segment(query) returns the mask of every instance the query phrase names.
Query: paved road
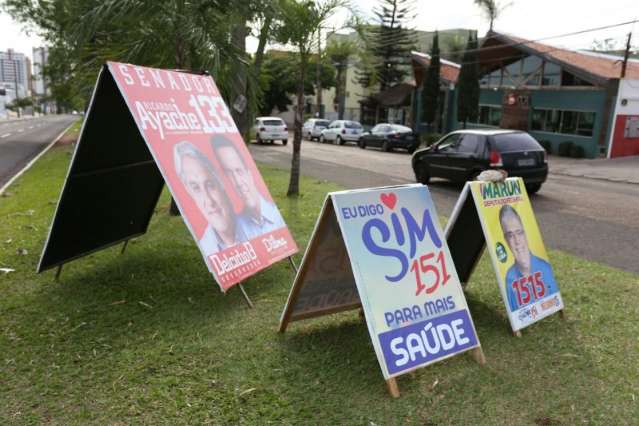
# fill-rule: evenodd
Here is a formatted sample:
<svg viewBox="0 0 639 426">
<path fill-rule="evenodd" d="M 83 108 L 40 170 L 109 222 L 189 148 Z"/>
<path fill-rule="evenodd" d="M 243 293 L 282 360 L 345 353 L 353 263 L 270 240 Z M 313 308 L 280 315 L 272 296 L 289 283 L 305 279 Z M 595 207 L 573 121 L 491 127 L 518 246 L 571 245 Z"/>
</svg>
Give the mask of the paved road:
<svg viewBox="0 0 639 426">
<path fill-rule="evenodd" d="M 551 175 L 539 193 L 531 198 L 546 244 L 550 247 L 572 253 L 584 258 L 604 263 L 639 274 L 639 185 L 555 175 Z M 348 188 L 389 185 L 415 182 L 410 165 L 410 156 L 404 152 L 384 153 L 374 149 L 362 150 L 353 145 L 337 146 L 304 141 L 302 148 L 302 173 L 315 178 L 335 181 Z M 292 149 L 290 143 L 285 148 L 281 145 L 251 145 L 250 149 L 256 161 L 289 169 Z M 439 214 L 449 215 L 462 187 L 439 179 L 433 179 L 429 186 Z"/>
<path fill-rule="evenodd" d="M 0 188 L 26 165 L 29 161 L 42 151 L 47 145 L 78 117 L 70 115 L 50 115 L 41 117 L 12 121 L 6 121 L 0 120 Z"/>
</svg>

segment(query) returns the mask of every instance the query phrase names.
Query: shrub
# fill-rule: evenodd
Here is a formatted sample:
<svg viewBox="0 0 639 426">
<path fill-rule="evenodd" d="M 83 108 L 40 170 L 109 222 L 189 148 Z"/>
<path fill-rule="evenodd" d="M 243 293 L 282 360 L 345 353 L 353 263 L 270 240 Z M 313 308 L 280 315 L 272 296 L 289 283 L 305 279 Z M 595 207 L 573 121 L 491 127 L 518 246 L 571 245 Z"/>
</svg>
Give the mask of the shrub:
<svg viewBox="0 0 639 426">
<path fill-rule="evenodd" d="M 585 156 L 585 151 L 583 147 L 575 144 L 571 146 L 570 155 L 573 158 L 584 158 Z"/>
<path fill-rule="evenodd" d="M 552 154 L 552 146 L 550 141 L 546 140 L 543 140 L 539 141 L 540 144 L 548 154 Z"/>
<path fill-rule="evenodd" d="M 561 156 L 565 157 L 569 157 L 571 154 L 572 148 L 574 145 L 574 143 L 570 141 L 565 141 L 561 143 L 560 142 L 558 149 L 558 154 Z"/>
</svg>

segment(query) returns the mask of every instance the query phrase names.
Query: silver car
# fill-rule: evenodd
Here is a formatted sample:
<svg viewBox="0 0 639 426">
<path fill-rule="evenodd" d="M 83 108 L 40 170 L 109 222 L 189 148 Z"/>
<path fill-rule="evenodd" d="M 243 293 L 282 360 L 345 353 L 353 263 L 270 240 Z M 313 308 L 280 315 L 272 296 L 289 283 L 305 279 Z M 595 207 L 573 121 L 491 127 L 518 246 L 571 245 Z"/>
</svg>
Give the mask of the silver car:
<svg viewBox="0 0 639 426">
<path fill-rule="evenodd" d="M 336 120 L 331 122 L 329 126 L 321 132 L 320 139 L 320 143 L 329 142 L 338 145 L 342 145 L 348 141 L 357 143 L 363 131 L 363 127 L 359 122 L 347 120 Z"/>
<path fill-rule="evenodd" d="M 311 141 L 315 140 L 319 140 L 322 130 L 326 129 L 329 126 L 330 122 L 329 120 L 313 118 L 307 120 L 304 124 L 302 130 L 302 137 L 306 139 Z"/>
<path fill-rule="evenodd" d="M 278 117 L 257 117 L 255 121 L 254 127 L 256 138 L 256 142 L 260 144 L 268 141 L 272 143 L 276 140 L 281 140 L 283 145 L 286 145 L 288 141 L 288 130 L 286 125 L 282 119 Z"/>
</svg>

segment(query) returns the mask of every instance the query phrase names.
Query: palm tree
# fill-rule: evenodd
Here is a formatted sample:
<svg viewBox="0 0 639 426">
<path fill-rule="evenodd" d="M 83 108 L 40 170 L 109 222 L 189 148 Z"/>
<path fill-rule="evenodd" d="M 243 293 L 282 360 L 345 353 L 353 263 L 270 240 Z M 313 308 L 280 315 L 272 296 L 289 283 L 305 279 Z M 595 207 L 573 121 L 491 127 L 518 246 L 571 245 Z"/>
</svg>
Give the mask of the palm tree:
<svg viewBox="0 0 639 426">
<path fill-rule="evenodd" d="M 513 2 L 503 4 L 498 0 L 474 0 L 475 4 L 480 7 L 490 22 L 489 27 L 489 31 L 493 31 L 494 21 L 502 14 L 503 10 L 507 8 L 513 4 Z"/>
<path fill-rule="evenodd" d="M 341 4 L 339 0 L 326 0 L 322 2 L 316 2 L 309 0 L 281 0 L 279 6 L 280 20 L 276 38 L 278 42 L 291 45 L 296 49 L 299 69 L 298 73 L 297 98 L 295 114 L 293 149 L 290 178 L 287 196 L 297 196 L 299 192 L 299 185 L 304 98 L 305 79 L 313 44 L 317 40 L 313 36 L 323 24 Z"/>
<path fill-rule="evenodd" d="M 356 53 L 356 46 L 354 42 L 345 39 L 343 40 L 331 40 L 326 47 L 326 54 L 337 70 L 336 83 L 336 98 L 338 105 L 338 119 L 344 119 L 345 105 L 346 72 L 348 65 L 349 58 Z"/>
</svg>

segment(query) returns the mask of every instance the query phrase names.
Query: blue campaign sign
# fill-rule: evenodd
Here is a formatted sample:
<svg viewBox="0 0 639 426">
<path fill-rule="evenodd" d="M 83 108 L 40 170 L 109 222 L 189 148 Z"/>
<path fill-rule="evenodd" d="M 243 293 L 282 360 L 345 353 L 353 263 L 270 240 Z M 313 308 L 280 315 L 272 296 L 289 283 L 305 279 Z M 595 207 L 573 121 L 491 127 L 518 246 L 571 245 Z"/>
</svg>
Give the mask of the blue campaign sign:
<svg viewBox="0 0 639 426">
<path fill-rule="evenodd" d="M 428 188 L 419 184 L 393 187 L 337 192 L 329 194 L 350 261 L 359 296 L 373 343 L 384 377 L 388 379 L 426 365 L 480 346 L 468 307 Z"/>
</svg>

